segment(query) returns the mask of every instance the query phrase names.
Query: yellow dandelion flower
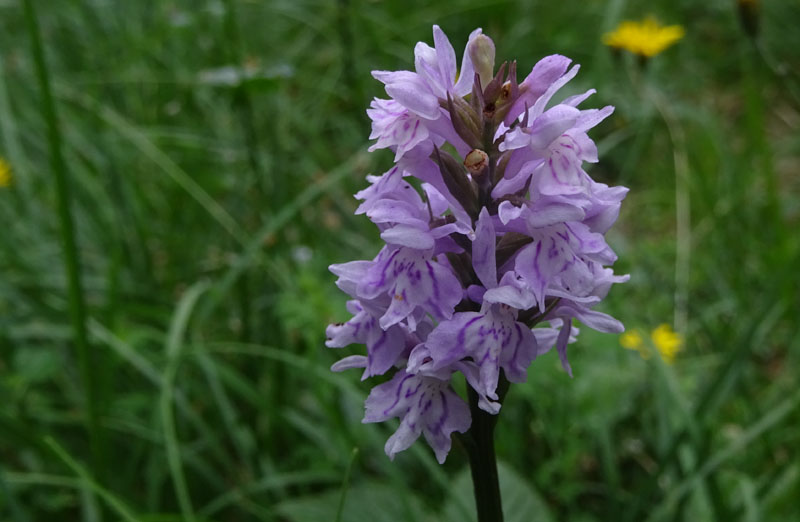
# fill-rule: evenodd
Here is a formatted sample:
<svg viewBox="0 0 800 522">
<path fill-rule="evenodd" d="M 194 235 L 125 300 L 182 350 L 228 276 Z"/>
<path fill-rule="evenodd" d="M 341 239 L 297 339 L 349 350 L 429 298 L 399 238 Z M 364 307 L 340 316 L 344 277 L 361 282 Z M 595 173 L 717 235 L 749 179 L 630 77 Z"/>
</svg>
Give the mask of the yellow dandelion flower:
<svg viewBox="0 0 800 522">
<path fill-rule="evenodd" d="M 651 334 L 651 339 L 656 348 L 666 362 L 672 364 L 678 351 L 680 351 L 683 342 L 681 336 L 672 330 L 668 324 L 660 324 Z"/>
<path fill-rule="evenodd" d="M 621 335 L 619 340 L 621 347 L 632 350 L 639 350 L 643 347 L 644 343 L 641 333 L 635 329 L 624 333 Z"/>
<path fill-rule="evenodd" d="M 622 21 L 613 32 L 607 33 L 603 36 L 604 44 L 615 49 L 622 49 L 637 55 L 647 58 L 657 55 L 681 39 L 684 35 L 684 29 L 681 25 L 662 26 L 654 17 L 648 17 L 641 21 Z"/>
<path fill-rule="evenodd" d="M 2 157 L 0 157 L 0 188 L 9 187 L 12 181 L 12 174 L 11 165 Z"/>
</svg>

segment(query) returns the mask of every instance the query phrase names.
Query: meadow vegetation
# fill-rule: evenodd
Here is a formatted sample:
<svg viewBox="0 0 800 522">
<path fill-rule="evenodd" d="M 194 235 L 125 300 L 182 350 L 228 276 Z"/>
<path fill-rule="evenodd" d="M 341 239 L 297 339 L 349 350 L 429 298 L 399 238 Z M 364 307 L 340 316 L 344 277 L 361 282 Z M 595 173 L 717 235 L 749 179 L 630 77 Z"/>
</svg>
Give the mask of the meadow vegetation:
<svg viewBox="0 0 800 522">
<path fill-rule="evenodd" d="M 597 88 L 592 106 L 615 105 L 616 112 L 592 132 L 602 158 L 590 171 L 597 181 L 631 187 L 608 241 L 620 257 L 614 271 L 631 274 L 631 282 L 616 286 L 601 307 L 641 334 L 642 349 L 623 349 L 619 337 L 584 329 L 569 353 L 575 378 L 565 375 L 554 352 L 534 361 L 525 384 L 512 386 L 496 432 L 505 507 L 508 521 L 799 520 L 800 514 L 800 176 L 800 6 L 792 2 L 762 1 L 754 37 L 739 20 L 736 1 L 574 2 L 456 0 L 435 6 L 416 0 L 163 0 L 159 2 L 0 0 L 0 153 L 6 165 L 0 199 L 0 520 L 395 521 L 471 520 L 473 508 L 466 456 L 456 447 L 442 467 L 422 442 L 390 462 L 382 448 L 393 426 L 360 424 L 368 386 L 353 373 L 333 374 L 328 367 L 343 354 L 324 347 L 325 325 L 348 318 L 328 264 L 373 257 L 381 242 L 371 222 L 353 214 L 365 176 L 392 164 L 389 151 L 369 153 L 367 103 L 384 92 L 369 71 L 413 68 L 413 43 L 431 40 L 431 24 L 441 24 L 460 54 L 469 32 L 480 25 L 496 42 L 499 60 L 517 56 L 523 75 L 545 54 L 562 53 L 583 66 L 567 94 Z M 603 36 L 622 20 L 652 15 L 665 23 L 682 25 L 686 34 L 674 46 L 644 62 L 603 46 Z M 35 4 L 63 154 L 63 170 L 51 162 L 53 143 L 24 4 Z M 53 168 L 68 182 L 81 290 L 71 289 L 64 251 L 63 192 Z M 666 322 L 683 341 L 673 357 L 659 357 L 649 333 Z M 75 333 L 77 323 L 85 325 L 85 351 Z"/>
</svg>

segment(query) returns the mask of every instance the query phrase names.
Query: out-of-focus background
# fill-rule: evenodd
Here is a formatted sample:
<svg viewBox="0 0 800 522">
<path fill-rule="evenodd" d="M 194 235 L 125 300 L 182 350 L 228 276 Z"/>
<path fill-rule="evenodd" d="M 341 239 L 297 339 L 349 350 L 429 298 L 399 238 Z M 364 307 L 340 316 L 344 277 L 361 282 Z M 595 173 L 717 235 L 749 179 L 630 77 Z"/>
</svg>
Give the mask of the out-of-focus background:
<svg viewBox="0 0 800 522">
<path fill-rule="evenodd" d="M 527 383 L 511 387 L 496 432 L 507 521 L 800 520 L 800 233 L 800 3 L 774 0 L 520 2 L 455 0 L 436 6 L 414 0 L 176 0 L 172 1 L 34 0 L 58 121 L 78 255 L 64 257 L 60 188 L 50 158 L 47 105 L 43 100 L 22 0 L 0 1 L 0 520 L 457 521 L 474 519 L 467 459 L 456 447 L 441 467 L 422 440 L 390 463 L 382 447 L 395 425 L 361 425 L 364 399 L 371 385 L 354 373 L 332 374 L 330 363 L 358 349 L 325 349 L 324 326 L 348 317 L 328 264 L 373 257 L 380 246 L 377 230 L 363 216 L 355 217 L 353 193 L 392 164 L 388 151 L 369 153 L 367 103 L 383 89 L 370 75 L 372 69 L 413 69 L 413 44 L 432 40 L 431 24 L 440 24 L 460 54 L 472 29 L 479 26 L 495 40 L 499 59 L 517 59 L 521 78 L 546 54 L 564 53 L 583 66 L 564 94 L 598 89 L 586 106 L 616 105 L 615 114 L 592 131 L 602 159 L 588 170 L 596 180 L 632 189 L 607 240 L 620 256 L 615 271 L 632 275 L 629 283 L 615 287 L 600 309 L 622 319 L 631 334 L 616 337 L 584 329 L 570 352 L 574 379 L 564 374 L 553 352 L 533 362 Z M 624 20 L 650 16 L 684 28 L 685 37 L 647 61 L 603 45 L 603 36 Z M 83 291 L 70 290 L 65 261 L 78 260 Z M 85 324 L 84 343 L 73 324 Z"/>
</svg>

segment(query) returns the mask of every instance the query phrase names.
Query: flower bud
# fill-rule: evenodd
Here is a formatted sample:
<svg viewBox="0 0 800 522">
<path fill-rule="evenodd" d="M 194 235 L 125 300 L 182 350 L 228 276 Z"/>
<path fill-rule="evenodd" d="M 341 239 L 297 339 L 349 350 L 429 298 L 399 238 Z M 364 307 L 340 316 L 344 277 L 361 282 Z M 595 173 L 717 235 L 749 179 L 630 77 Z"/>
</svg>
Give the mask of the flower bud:
<svg viewBox="0 0 800 522">
<path fill-rule="evenodd" d="M 467 177 L 464 166 L 457 161 L 453 156 L 445 152 L 440 152 L 439 148 L 434 145 L 434 153 L 432 157 L 439 167 L 444 182 L 450 192 L 471 216 L 476 217 L 479 211 L 477 204 L 478 190 L 472 181 Z"/>
<path fill-rule="evenodd" d="M 454 129 L 459 136 L 470 146 L 474 148 L 481 146 L 481 133 L 479 126 L 481 122 L 480 118 L 469 104 L 463 98 L 459 97 L 453 99 L 448 92 L 445 109 L 449 112 Z"/>
<path fill-rule="evenodd" d="M 486 87 L 493 77 L 493 73 L 495 57 L 495 46 L 492 40 L 487 35 L 480 34 L 471 41 L 468 47 L 468 54 L 473 63 L 475 72 L 479 75 L 482 88 Z"/>
<path fill-rule="evenodd" d="M 464 161 L 464 165 L 469 173 L 473 175 L 473 176 L 480 175 L 488 165 L 489 157 L 485 151 L 478 149 L 474 149 L 469 153 L 467 154 Z"/>
</svg>

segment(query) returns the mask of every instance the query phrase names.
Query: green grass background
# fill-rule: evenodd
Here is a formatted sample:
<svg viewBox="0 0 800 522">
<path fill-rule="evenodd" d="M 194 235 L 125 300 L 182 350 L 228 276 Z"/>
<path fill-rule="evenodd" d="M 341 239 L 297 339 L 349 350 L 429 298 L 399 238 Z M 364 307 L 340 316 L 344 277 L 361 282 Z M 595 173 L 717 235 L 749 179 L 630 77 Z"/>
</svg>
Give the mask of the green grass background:
<svg viewBox="0 0 800 522">
<path fill-rule="evenodd" d="M 602 158 L 589 172 L 600 181 L 632 188 L 608 240 L 620 257 L 615 270 L 632 275 L 629 283 L 615 287 L 601 308 L 644 332 L 669 322 L 685 335 L 685 345 L 673 365 L 620 348 L 618 336 L 584 330 L 569 352 L 576 378 L 566 377 L 553 353 L 534 361 L 526 384 L 512 386 L 498 425 L 497 444 L 507 521 L 800 520 L 800 177 L 800 4 L 762 0 L 757 39 L 745 35 L 733 0 L 639 2 L 588 0 L 576 2 L 454 0 L 437 6 L 415 0 L 207 0 L 34 0 L 58 122 L 71 204 L 83 291 L 72 293 L 64 267 L 62 196 L 52 164 L 48 121 L 22 1 L 0 0 L 0 153 L 13 166 L 14 184 L 0 190 L 0 520 L 283 521 L 474 520 L 466 456 L 456 447 L 441 467 L 422 441 L 390 463 L 382 445 L 395 426 L 360 424 L 370 383 L 359 382 L 357 373 L 333 374 L 327 368 L 345 352 L 324 348 L 325 324 L 345 319 L 344 301 L 326 265 L 374 256 L 379 235 L 366 218 L 352 216 L 365 175 L 389 169 L 391 153 L 368 153 L 368 100 L 384 94 L 371 69 L 412 69 L 414 42 L 431 40 L 431 24 L 440 23 L 459 52 L 477 25 L 494 38 L 500 59 L 516 59 L 523 74 L 543 55 L 562 52 L 583 66 L 568 93 L 597 88 L 590 106 L 616 105 L 616 113 L 592 132 Z M 649 15 L 686 27 L 685 39 L 643 67 L 629 56 L 615 56 L 600 44 L 602 35 L 623 19 Z M 84 355 L 69 315 L 87 329 Z"/>
</svg>

